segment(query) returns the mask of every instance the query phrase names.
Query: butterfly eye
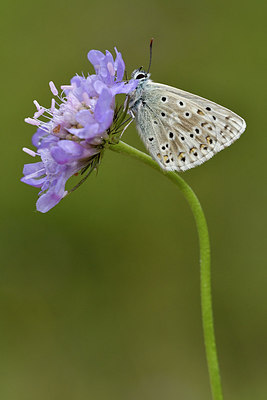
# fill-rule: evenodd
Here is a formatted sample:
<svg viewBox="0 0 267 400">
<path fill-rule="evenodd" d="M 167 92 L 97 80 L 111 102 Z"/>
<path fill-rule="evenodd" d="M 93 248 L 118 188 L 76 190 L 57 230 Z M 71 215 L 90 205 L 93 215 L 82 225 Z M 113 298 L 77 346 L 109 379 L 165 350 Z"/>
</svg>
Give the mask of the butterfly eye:
<svg viewBox="0 0 267 400">
<path fill-rule="evenodd" d="M 146 77 L 146 75 L 142 73 L 141 73 L 137 75 L 135 79 L 142 79 Z"/>
</svg>

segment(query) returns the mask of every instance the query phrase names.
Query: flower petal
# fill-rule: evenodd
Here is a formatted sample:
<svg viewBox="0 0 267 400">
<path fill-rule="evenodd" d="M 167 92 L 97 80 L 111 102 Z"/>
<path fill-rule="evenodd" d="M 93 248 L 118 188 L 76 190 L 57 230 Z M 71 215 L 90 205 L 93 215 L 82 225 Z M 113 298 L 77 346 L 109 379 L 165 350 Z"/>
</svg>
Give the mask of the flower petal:
<svg viewBox="0 0 267 400">
<path fill-rule="evenodd" d="M 97 50 L 91 50 L 90 52 L 89 50 L 88 56 L 87 56 L 90 63 L 94 66 L 96 72 L 97 74 L 100 68 L 101 64 L 105 58 L 105 55 L 101 52 Z"/>
<path fill-rule="evenodd" d="M 42 169 L 43 168 L 44 168 L 43 162 L 40 161 L 40 162 L 25 164 L 23 169 L 23 173 L 25 176 L 28 175 L 35 173 L 36 173 Z"/>
<path fill-rule="evenodd" d="M 45 168 L 43 162 L 38 162 L 36 163 L 32 163 L 24 165 L 24 167 L 23 171 L 24 177 L 21 178 L 21 182 L 22 182 L 35 187 L 41 187 L 46 179 L 45 174 L 46 173 Z"/>
<path fill-rule="evenodd" d="M 97 94 L 100 95 L 102 91 L 102 90 L 107 88 L 107 86 L 103 81 L 99 80 L 98 80 L 94 82 L 93 86 Z"/>
<path fill-rule="evenodd" d="M 105 119 L 106 121 L 106 113 L 110 111 L 113 99 L 113 97 L 111 91 L 107 89 L 104 89 L 101 93 L 99 97 L 98 101 L 96 105 L 94 114 L 95 118 L 98 122 L 103 122 Z"/>
<path fill-rule="evenodd" d="M 117 76 L 116 81 L 121 81 L 123 78 L 125 68 L 125 64 L 122 58 L 122 56 L 120 52 L 118 52 L 116 46 L 115 48 L 116 56 L 115 65 L 115 69 L 117 73 Z"/>
<path fill-rule="evenodd" d="M 120 94 L 124 93 L 127 94 L 135 90 L 139 82 L 137 81 L 139 80 L 135 80 L 131 79 L 128 83 L 123 82 L 119 82 L 111 88 L 112 95 L 115 96 L 116 94 Z"/>
<path fill-rule="evenodd" d="M 102 133 L 106 131 L 111 125 L 113 120 L 114 112 L 113 110 L 108 110 L 103 117 L 102 121 L 100 125 L 100 132 Z"/>
<path fill-rule="evenodd" d="M 63 195 L 61 196 L 51 190 L 50 190 L 45 193 L 41 195 L 37 201 L 36 206 L 37 211 L 44 213 L 45 213 L 59 203 L 59 202 L 63 197 Z"/>
<path fill-rule="evenodd" d="M 65 164 L 77 159 L 81 158 L 83 154 L 83 148 L 79 144 L 69 140 L 62 140 L 64 141 L 60 141 L 57 145 L 52 147 L 51 150 L 51 154 L 55 161 L 59 164 Z"/>
<path fill-rule="evenodd" d="M 49 132 L 42 130 L 44 129 L 39 128 L 33 136 L 32 138 L 32 142 L 34 146 L 38 148 L 45 147 L 46 147 L 51 143 L 57 142 L 59 139 L 53 135 L 52 136 Z"/>
<path fill-rule="evenodd" d="M 83 126 L 87 126 L 85 125 L 90 124 L 94 123 L 94 118 L 91 111 L 87 110 L 81 110 L 83 111 L 79 111 L 76 115 L 76 118 L 77 122 Z"/>
<path fill-rule="evenodd" d="M 86 148 L 78 143 L 74 142 L 70 140 L 62 140 L 57 145 L 51 148 L 51 154 L 55 161 L 59 164 L 63 164 L 70 163 L 73 161 L 80 161 L 86 158 L 88 158 L 97 153 L 99 150 L 95 148 L 88 146 Z"/>
</svg>

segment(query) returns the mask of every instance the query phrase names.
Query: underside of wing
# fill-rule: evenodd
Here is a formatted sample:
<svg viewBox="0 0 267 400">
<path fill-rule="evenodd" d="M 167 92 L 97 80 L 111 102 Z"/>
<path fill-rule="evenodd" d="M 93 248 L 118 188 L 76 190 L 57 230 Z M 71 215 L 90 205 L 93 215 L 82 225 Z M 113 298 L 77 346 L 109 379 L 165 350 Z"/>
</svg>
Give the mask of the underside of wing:
<svg viewBox="0 0 267 400">
<path fill-rule="evenodd" d="M 181 90 L 164 85 L 150 82 L 147 86 L 142 96 L 142 102 L 135 116 L 139 133 L 152 157 L 166 170 L 173 170 L 184 171 L 199 165 L 209 159 L 218 152 L 233 143 L 244 132 L 246 125 L 244 120 L 236 114 L 229 110 L 208 100 Z"/>
</svg>

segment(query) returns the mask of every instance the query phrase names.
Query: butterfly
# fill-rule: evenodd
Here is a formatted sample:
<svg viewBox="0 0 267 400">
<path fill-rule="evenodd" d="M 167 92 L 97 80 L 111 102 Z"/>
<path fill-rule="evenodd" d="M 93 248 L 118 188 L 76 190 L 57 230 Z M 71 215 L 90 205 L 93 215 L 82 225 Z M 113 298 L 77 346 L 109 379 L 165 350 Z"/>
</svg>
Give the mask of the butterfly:
<svg viewBox="0 0 267 400">
<path fill-rule="evenodd" d="M 132 78 L 139 80 L 138 86 L 129 96 L 129 111 L 136 124 L 140 136 L 153 159 L 164 169 L 170 171 L 184 171 L 197 166 L 210 159 L 213 155 L 227 147 L 240 137 L 246 127 L 245 120 L 233 112 L 215 103 L 193 94 L 167 85 L 153 82 L 150 78 L 150 73 L 146 72 L 140 68 L 133 71 Z"/>
</svg>

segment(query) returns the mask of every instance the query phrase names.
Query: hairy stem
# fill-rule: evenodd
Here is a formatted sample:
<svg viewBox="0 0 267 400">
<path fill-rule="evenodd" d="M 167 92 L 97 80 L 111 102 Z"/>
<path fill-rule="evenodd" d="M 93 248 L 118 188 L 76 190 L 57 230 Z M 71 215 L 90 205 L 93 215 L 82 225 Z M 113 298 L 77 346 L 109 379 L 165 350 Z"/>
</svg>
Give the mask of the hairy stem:
<svg viewBox="0 0 267 400">
<path fill-rule="evenodd" d="M 209 236 L 206 219 L 199 201 L 197 197 L 191 188 L 177 173 L 164 171 L 150 156 L 128 145 L 123 142 L 119 142 L 118 144 L 110 146 L 110 149 L 119 153 L 124 153 L 138 159 L 164 175 L 177 185 L 187 200 L 194 216 L 198 231 L 200 251 L 200 268 L 201 298 L 202 320 L 206 355 L 210 379 L 211 389 L 213 400 L 223 400 L 218 360 L 215 339 L 212 309 L 211 286 L 210 261 L 210 247 Z"/>
</svg>

